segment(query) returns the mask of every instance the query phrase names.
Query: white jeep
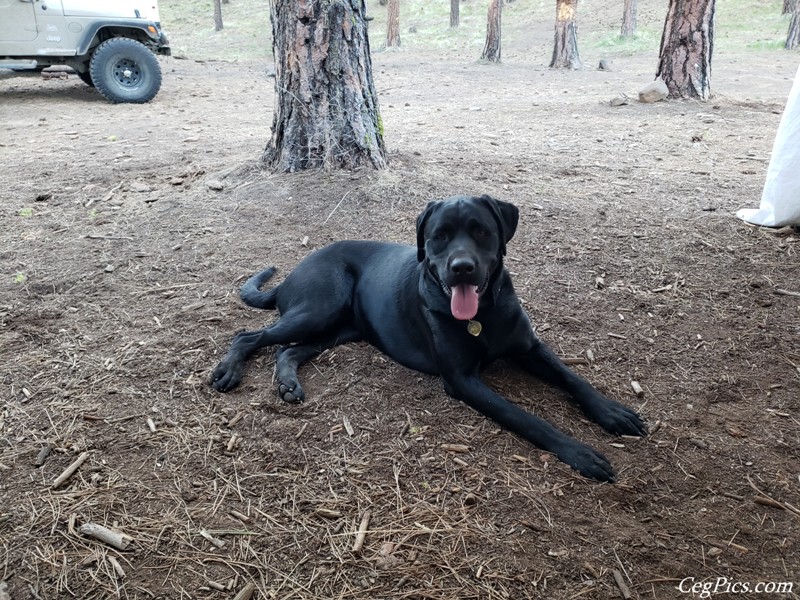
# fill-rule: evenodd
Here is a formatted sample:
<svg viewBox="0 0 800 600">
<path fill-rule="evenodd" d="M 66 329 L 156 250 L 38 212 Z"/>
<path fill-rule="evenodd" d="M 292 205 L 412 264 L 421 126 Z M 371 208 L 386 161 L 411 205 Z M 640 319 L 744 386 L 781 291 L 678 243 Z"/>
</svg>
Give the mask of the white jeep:
<svg viewBox="0 0 800 600">
<path fill-rule="evenodd" d="M 161 70 L 155 54 L 170 55 L 169 41 L 161 29 L 157 0 L 0 0 L 0 69 L 39 70 L 56 65 L 65 65 L 72 68 L 84 82 L 94 87 L 110 102 L 145 103 L 155 97 L 161 85 Z"/>
</svg>

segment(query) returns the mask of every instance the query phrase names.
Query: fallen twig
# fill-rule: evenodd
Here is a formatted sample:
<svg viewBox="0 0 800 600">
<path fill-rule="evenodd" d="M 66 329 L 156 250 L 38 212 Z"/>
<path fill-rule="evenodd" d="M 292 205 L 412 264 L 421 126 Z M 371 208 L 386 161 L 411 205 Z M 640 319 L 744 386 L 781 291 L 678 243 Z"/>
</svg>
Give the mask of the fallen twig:
<svg viewBox="0 0 800 600">
<path fill-rule="evenodd" d="M 55 479 L 52 485 L 52 489 L 57 489 L 63 485 L 77 470 L 89 456 L 90 452 L 85 451 L 70 465 L 67 468 L 59 477 Z"/>
<path fill-rule="evenodd" d="M 748 475 L 746 478 L 749 484 L 759 495 L 754 498 L 754 502 L 763 505 L 787 511 L 800 518 L 800 510 L 789 504 L 780 502 L 769 496 L 757 487 Z"/>
</svg>

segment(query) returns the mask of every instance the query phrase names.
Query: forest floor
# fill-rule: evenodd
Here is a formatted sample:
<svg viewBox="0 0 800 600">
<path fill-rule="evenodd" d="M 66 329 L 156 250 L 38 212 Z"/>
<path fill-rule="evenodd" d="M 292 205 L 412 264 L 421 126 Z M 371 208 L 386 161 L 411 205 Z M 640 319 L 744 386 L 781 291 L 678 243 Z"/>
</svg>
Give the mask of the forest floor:
<svg viewBox="0 0 800 600">
<path fill-rule="evenodd" d="M 714 100 L 639 104 L 635 92 L 654 77 L 653 57 L 616 58 L 613 71 L 556 72 L 517 57 L 495 67 L 458 57 L 400 51 L 375 53 L 374 65 L 391 164 L 386 170 L 278 175 L 259 170 L 258 160 L 269 136 L 273 91 L 263 63 L 164 59 L 164 87 L 151 105 L 111 105 L 79 80 L 0 76 L 0 264 L 0 576 L 12 598 L 230 598 L 252 582 L 258 598 L 500 598 L 597 599 L 622 597 L 620 582 L 633 598 L 684 598 L 679 582 L 794 583 L 794 591 L 739 596 L 797 599 L 800 589 L 800 299 L 777 290 L 800 292 L 800 235 L 751 227 L 734 217 L 737 208 L 758 206 L 771 147 L 796 67 L 796 55 L 771 51 L 715 55 Z M 615 439 L 587 421 L 558 392 L 501 364 L 485 375 L 494 389 L 609 456 L 620 474 L 613 486 L 589 481 L 445 394 L 438 379 L 404 369 L 364 343 L 337 347 L 301 369 L 307 402 L 290 406 L 278 400 L 273 379 L 274 352 L 254 357 L 241 387 L 225 396 L 208 387 L 209 374 L 238 330 L 258 328 L 276 315 L 247 308 L 237 298 L 237 286 L 254 271 L 276 264 L 278 281 L 308 253 L 336 239 L 363 238 L 414 243 L 415 217 L 430 199 L 483 192 L 516 203 L 522 216 L 506 260 L 518 293 L 544 341 L 564 357 L 594 359 L 573 367 L 606 394 L 642 411 L 653 433 L 646 439 Z M 80 534 L 84 523 L 98 523 L 130 535 L 123 551 Z M 58 490 L 52 482 L 85 451 L 89 457 Z M 370 516 L 362 550 L 352 550 L 364 515 Z M 622 93 L 632 97 L 626 105 L 608 105 Z M 40 467 L 36 460 L 45 446 L 53 448 Z"/>
</svg>

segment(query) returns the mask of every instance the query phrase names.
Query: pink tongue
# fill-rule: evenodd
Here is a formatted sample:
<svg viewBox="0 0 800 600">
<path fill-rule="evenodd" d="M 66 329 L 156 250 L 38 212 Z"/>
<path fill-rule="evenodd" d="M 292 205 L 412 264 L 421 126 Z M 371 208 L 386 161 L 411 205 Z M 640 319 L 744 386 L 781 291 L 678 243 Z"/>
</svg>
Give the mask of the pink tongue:
<svg viewBox="0 0 800 600">
<path fill-rule="evenodd" d="M 479 298 L 477 286 L 461 284 L 453 287 L 451 291 L 451 310 L 452 314 L 456 319 L 463 320 L 469 320 L 474 318 L 478 311 Z"/>
</svg>

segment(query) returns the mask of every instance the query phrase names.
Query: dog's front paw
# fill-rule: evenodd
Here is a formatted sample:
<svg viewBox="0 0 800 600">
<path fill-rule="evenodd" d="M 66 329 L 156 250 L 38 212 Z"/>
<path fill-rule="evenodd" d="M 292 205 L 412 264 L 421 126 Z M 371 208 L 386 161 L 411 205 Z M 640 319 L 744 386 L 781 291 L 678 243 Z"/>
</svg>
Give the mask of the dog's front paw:
<svg viewBox="0 0 800 600">
<path fill-rule="evenodd" d="M 223 361 L 213 370 L 211 384 L 217 390 L 221 392 L 227 392 L 238 386 L 241 381 L 243 374 L 243 368 L 241 363 L 231 363 L 227 361 Z"/>
<path fill-rule="evenodd" d="M 613 468 L 608 459 L 600 453 L 592 448 L 578 443 L 574 443 L 557 452 L 557 457 L 585 477 L 604 482 L 614 482 L 615 478 L 615 473 Z"/>
<path fill-rule="evenodd" d="M 606 399 L 606 402 L 591 414 L 590 417 L 608 432 L 617 435 L 646 436 L 648 432 L 647 426 L 641 416 L 633 410 L 619 403 Z"/>
</svg>

